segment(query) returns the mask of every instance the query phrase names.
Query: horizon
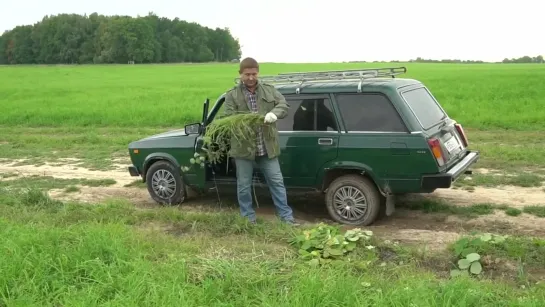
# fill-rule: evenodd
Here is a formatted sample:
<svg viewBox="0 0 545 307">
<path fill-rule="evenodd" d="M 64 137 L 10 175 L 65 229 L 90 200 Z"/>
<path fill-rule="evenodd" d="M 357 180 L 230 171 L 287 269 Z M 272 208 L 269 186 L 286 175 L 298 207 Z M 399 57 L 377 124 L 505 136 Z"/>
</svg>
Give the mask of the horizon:
<svg viewBox="0 0 545 307">
<path fill-rule="evenodd" d="M 416 0 L 408 4 L 399 0 L 382 3 L 364 3 L 353 0 L 328 5 L 325 0 L 303 0 L 295 1 L 279 0 L 275 3 L 256 3 L 251 9 L 267 13 L 262 16 L 247 18 L 240 13 L 240 7 L 247 3 L 240 1 L 226 3 L 215 0 L 191 4 L 187 1 L 156 1 L 153 6 L 146 5 L 143 0 L 137 0 L 129 6 L 118 0 L 98 0 L 90 4 L 79 5 L 65 0 L 53 0 L 46 3 L 35 0 L 27 0 L 10 4 L 13 9 L 0 12 L 0 29 L 9 30 L 22 25 L 34 25 L 47 15 L 72 14 L 89 15 L 95 12 L 101 15 L 124 15 L 133 17 L 144 16 L 151 12 L 160 17 L 177 18 L 212 28 L 229 28 L 232 36 L 239 40 L 243 57 L 251 56 L 261 62 L 284 63 L 388 62 L 392 61 L 407 62 L 419 58 L 435 60 L 445 59 L 467 61 L 501 62 L 505 58 L 511 59 L 526 56 L 534 57 L 545 54 L 545 41 L 534 38 L 540 35 L 539 13 L 545 4 L 528 0 L 518 1 L 516 7 L 498 6 L 496 2 L 486 0 L 476 3 L 466 0 L 437 3 L 430 0 Z M 355 33 L 359 33 L 362 40 L 355 40 Z M 369 41 L 373 42 L 372 47 L 367 47 Z M 397 42 L 391 39 L 397 35 Z M 191 10 L 181 9 L 191 6 Z M 255 28 L 250 28 L 255 20 Z M 27 7 L 33 7 L 29 13 Z M 212 12 L 209 7 L 216 7 Z"/>
</svg>

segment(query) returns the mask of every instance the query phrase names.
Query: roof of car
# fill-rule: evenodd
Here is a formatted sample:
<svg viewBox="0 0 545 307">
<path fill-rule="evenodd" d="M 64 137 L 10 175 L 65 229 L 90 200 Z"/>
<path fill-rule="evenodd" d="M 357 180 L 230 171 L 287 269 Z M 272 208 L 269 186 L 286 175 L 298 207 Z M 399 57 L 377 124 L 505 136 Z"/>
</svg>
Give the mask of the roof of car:
<svg viewBox="0 0 545 307">
<path fill-rule="evenodd" d="M 326 81 L 321 80 L 317 81 L 308 81 L 301 84 L 301 82 L 278 82 L 274 83 L 266 82 L 274 86 L 281 91 L 294 91 L 298 88 L 302 89 L 325 89 L 333 91 L 357 89 L 360 84 L 360 80 L 330 80 Z M 364 79 L 361 83 L 362 89 L 366 88 L 389 87 L 398 88 L 421 83 L 417 80 L 404 78 L 372 78 L 368 79 Z"/>
<path fill-rule="evenodd" d="M 315 92 L 326 92 L 330 91 L 335 92 L 339 91 L 366 90 L 375 90 L 383 88 L 396 89 L 420 83 L 419 81 L 413 79 L 399 78 L 398 75 L 406 73 L 406 67 L 390 67 L 386 68 L 368 68 L 341 70 L 315 71 L 303 72 L 280 73 L 276 75 L 260 76 L 259 81 L 274 86 L 282 93 L 293 92 L 306 91 Z M 235 78 L 235 82 L 240 81 Z"/>
</svg>

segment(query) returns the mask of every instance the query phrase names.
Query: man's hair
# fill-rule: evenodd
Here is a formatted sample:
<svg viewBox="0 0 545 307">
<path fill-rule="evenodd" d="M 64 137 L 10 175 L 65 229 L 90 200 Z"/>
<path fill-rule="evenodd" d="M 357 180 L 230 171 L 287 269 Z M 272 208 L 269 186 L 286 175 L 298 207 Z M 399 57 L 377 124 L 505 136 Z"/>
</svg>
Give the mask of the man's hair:
<svg viewBox="0 0 545 307">
<path fill-rule="evenodd" d="M 242 73 L 244 69 L 248 69 L 255 68 L 259 71 L 259 66 L 258 62 L 254 59 L 250 57 L 246 57 L 248 58 L 243 59 L 240 63 L 239 73 Z"/>
</svg>

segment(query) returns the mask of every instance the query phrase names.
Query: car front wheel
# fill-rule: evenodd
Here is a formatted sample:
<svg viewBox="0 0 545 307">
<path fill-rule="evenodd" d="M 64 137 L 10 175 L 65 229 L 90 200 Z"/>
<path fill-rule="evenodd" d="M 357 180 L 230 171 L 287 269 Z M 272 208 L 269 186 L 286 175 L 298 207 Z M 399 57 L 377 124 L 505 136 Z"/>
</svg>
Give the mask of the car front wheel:
<svg viewBox="0 0 545 307">
<path fill-rule="evenodd" d="M 186 195 L 183 180 L 181 176 L 181 172 L 171 163 L 167 161 L 158 161 L 151 165 L 146 174 L 147 189 L 151 197 L 159 204 L 167 204 L 169 205 L 182 203 L 185 199 Z"/>
<path fill-rule="evenodd" d="M 348 225 L 367 226 L 371 224 L 376 220 L 380 210 L 380 195 L 372 181 L 365 177 L 357 175 L 344 175 L 334 180 L 328 188 L 326 195 L 326 205 L 330 216 L 337 222 Z"/>
</svg>

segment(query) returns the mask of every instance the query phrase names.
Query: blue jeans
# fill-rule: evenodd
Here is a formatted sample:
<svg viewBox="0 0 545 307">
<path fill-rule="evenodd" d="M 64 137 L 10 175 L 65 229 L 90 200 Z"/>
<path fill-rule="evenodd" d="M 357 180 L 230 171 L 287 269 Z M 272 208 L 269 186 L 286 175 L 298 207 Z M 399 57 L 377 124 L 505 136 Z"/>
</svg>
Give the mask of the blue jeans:
<svg viewBox="0 0 545 307">
<path fill-rule="evenodd" d="M 266 156 L 256 156 L 255 161 L 244 159 L 235 159 L 237 180 L 237 193 L 240 210 L 242 216 L 247 217 L 250 221 L 255 222 L 256 216 L 253 206 L 252 193 L 252 186 L 254 167 L 257 165 L 263 173 L 270 191 L 273 201 L 281 220 L 286 221 L 294 221 L 292 209 L 287 202 L 287 196 L 279 163 L 278 158 L 270 159 Z"/>
</svg>

